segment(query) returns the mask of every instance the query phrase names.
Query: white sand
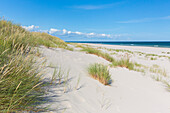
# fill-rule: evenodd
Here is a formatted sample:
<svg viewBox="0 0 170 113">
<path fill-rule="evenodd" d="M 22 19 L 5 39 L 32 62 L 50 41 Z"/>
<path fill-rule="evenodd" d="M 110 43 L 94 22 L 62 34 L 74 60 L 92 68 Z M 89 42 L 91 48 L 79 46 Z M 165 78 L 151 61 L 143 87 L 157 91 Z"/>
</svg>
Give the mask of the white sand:
<svg viewBox="0 0 170 113">
<path fill-rule="evenodd" d="M 65 94 L 63 91 L 64 87 L 61 85 L 51 86 L 49 89 L 49 93 L 47 96 L 51 101 L 48 102 L 47 105 L 50 105 L 51 112 L 58 113 L 170 113 L 170 92 L 167 91 L 164 84 L 156 81 L 146 74 L 145 75 L 139 72 L 131 71 L 125 68 L 110 68 L 110 72 L 112 76 L 113 81 L 111 86 L 105 86 L 96 80 L 88 76 L 87 68 L 89 64 L 99 62 L 97 63 L 109 64 L 111 63 L 100 57 L 82 52 L 64 50 L 62 49 L 48 49 L 44 47 L 41 47 L 42 54 L 46 57 L 48 65 L 50 64 L 54 66 L 60 65 L 63 70 L 70 70 L 70 76 L 69 74 L 70 81 L 67 87 L 67 91 Z M 134 51 L 140 51 L 150 53 L 162 54 L 161 51 L 169 51 L 169 49 L 162 48 L 140 47 L 133 47 L 102 45 L 92 45 L 95 46 L 102 46 L 110 48 L 128 49 Z M 52 74 L 53 74 L 54 68 L 48 67 L 47 70 L 47 74 L 44 78 L 51 78 Z M 80 82 L 78 85 L 78 89 L 75 89 L 77 82 L 79 75 L 80 77 Z M 157 64 L 161 64 L 161 60 L 155 61 Z M 168 60 L 166 65 L 170 65 L 170 61 L 169 63 Z M 145 60 L 137 60 L 142 62 Z"/>
</svg>

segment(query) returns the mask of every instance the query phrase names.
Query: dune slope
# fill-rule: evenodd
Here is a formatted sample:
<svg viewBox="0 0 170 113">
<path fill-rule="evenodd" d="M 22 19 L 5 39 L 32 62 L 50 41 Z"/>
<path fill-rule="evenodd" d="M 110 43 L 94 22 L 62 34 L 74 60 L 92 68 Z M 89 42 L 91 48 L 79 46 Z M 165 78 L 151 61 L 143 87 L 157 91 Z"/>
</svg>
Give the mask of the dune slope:
<svg viewBox="0 0 170 113">
<path fill-rule="evenodd" d="M 170 113 L 170 93 L 166 90 L 164 85 L 160 82 L 155 81 L 150 77 L 143 74 L 139 72 L 131 71 L 125 68 L 110 68 L 110 72 L 112 76 L 112 84 L 109 86 L 105 86 L 96 80 L 95 80 L 88 75 L 87 68 L 91 63 L 96 63 L 109 64 L 111 63 L 102 58 L 94 55 L 83 53 L 85 52 L 70 51 L 62 49 L 56 48 L 58 49 L 50 49 L 43 47 L 40 48 L 42 55 L 46 57 L 48 66 L 47 69 L 47 73 L 45 76 L 46 79 L 51 79 L 55 67 L 61 66 L 64 71 L 70 70 L 69 77 L 69 82 L 66 87 L 66 92 L 63 91 L 65 87 L 62 83 L 49 87 L 47 98 L 52 98 L 50 99 L 54 101 L 51 101 L 45 104 L 50 106 L 50 111 L 56 113 L 60 112 L 69 113 Z M 79 77 L 80 79 L 78 83 Z"/>
</svg>

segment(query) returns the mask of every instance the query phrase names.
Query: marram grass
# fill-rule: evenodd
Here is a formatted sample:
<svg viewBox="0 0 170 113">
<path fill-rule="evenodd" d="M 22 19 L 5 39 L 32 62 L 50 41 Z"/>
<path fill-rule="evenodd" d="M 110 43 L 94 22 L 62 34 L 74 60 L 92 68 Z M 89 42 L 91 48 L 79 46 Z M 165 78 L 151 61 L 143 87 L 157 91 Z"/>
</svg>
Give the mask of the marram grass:
<svg viewBox="0 0 170 113">
<path fill-rule="evenodd" d="M 82 47 L 82 51 L 84 51 L 90 54 L 93 54 L 101 57 L 111 62 L 115 61 L 116 60 L 107 53 L 105 53 L 97 49 L 90 47 Z"/>
<path fill-rule="evenodd" d="M 43 75 L 41 66 L 40 65 L 37 61 L 35 56 L 35 52 L 36 52 L 34 48 L 36 46 L 42 45 L 48 47 L 58 47 L 62 48 L 69 49 L 66 43 L 58 38 L 52 36 L 45 33 L 35 33 L 27 31 L 20 26 L 12 23 L 12 22 L 4 20 L 0 20 L 0 112 L 4 113 L 28 111 L 37 111 L 41 109 L 37 107 L 42 103 L 42 98 L 45 92 L 44 91 L 44 85 L 42 80 L 41 77 Z"/>
<path fill-rule="evenodd" d="M 122 59 L 112 62 L 112 66 L 116 66 L 128 68 L 130 70 L 134 70 L 135 64 L 136 63 L 132 63 L 129 58 L 120 58 Z"/>
<path fill-rule="evenodd" d="M 92 78 L 93 77 L 95 79 L 96 79 L 101 82 L 101 83 L 105 85 L 109 85 L 111 81 L 111 76 L 108 69 L 108 66 L 106 66 L 102 64 L 94 63 L 96 64 L 92 64 L 88 67 L 88 71 Z"/>
<path fill-rule="evenodd" d="M 42 88 L 42 82 L 41 78 L 42 74 L 38 68 L 37 64 L 35 64 L 35 59 L 33 54 L 26 53 L 25 54 L 23 49 L 22 51 L 23 46 L 21 46 L 21 48 L 16 50 L 12 50 L 11 53 L 8 50 L 8 55 L 12 55 L 6 60 L 8 61 L 2 62 L 1 60 L 0 75 L 0 112 L 13 112 L 27 110 L 37 110 L 37 107 L 33 106 L 37 103 L 40 102 L 41 97 L 44 93 L 43 89 Z M 4 54 L 6 53 L 0 53 L 0 55 Z M 24 48 L 27 49 L 29 48 Z"/>
<path fill-rule="evenodd" d="M 132 63 L 128 57 L 124 57 L 119 60 L 114 59 L 114 58 L 107 53 L 105 53 L 100 50 L 90 47 L 81 47 L 83 48 L 82 51 L 86 51 L 87 53 L 96 55 L 101 57 L 107 60 L 108 61 L 112 62 L 112 65 L 110 66 L 120 67 L 124 67 L 129 69 L 130 70 L 136 70 L 134 69 L 135 65 L 133 62 Z"/>
</svg>

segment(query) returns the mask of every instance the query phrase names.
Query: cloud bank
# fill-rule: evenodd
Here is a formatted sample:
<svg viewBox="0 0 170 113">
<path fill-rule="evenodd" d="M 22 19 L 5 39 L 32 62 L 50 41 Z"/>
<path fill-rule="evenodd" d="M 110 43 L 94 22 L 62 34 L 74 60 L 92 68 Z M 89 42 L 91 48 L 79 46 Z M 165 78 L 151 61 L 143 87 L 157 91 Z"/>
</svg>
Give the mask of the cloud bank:
<svg viewBox="0 0 170 113">
<path fill-rule="evenodd" d="M 39 28 L 41 27 L 33 25 L 32 25 L 30 26 L 21 26 L 25 29 L 29 31 L 38 32 L 44 32 L 54 36 L 56 36 L 64 40 L 112 40 L 121 39 L 119 38 L 130 36 L 129 34 L 106 34 L 102 33 L 102 34 L 91 32 L 92 33 L 88 33 L 77 31 L 72 31 L 64 29 L 60 30 L 62 29 L 51 28 L 48 30 L 43 30 Z"/>
</svg>

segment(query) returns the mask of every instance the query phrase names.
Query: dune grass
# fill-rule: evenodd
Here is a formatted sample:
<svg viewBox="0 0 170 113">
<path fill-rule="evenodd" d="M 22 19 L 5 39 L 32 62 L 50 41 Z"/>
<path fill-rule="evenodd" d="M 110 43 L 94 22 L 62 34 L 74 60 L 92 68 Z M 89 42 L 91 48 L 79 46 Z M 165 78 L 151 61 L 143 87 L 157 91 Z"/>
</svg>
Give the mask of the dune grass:
<svg viewBox="0 0 170 113">
<path fill-rule="evenodd" d="M 167 87 L 167 89 L 170 93 L 170 82 L 164 81 L 164 82 Z"/>
<path fill-rule="evenodd" d="M 109 85 L 111 80 L 111 76 L 109 72 L 108 67 L 102 64 L 94 63 L 96 64 L 92 64 L 88 67 L 88 71 L 92 78 L 93 77 L 95 79 L 96 79 L 101 82 L 101 83 L 105 85 Z"/>
<path fill-rule="evenodd" d="M 154 64 L 153 66 L 149 68 L 149 71 L 152 73 L 154 73 L 162 75 L 165 77 L 167 77 L 168 76 L 165 70 L 166 69 L 162 69 L 158 67 L 154 67 Z"/>
<path fill-rule="evenodd" d="M 66 42 L 65 42 L 57 37 L 49 35 L 50 34 L 45 33 L 35 32 L 31 32 L 27 31 L 23 28 L 20 26 L 16 24 L 13 24 L 12 22 L 4 20 L 0 20 L 0 27 L 1 35 L 1 39 L 8 39 L 9 44 L 10 43 L 13 43 L 14 46 L 15 44 L 20 42 L 24 45 L 28 45 L 29 43 L 29 46 L 37 46 L 42 45 L 48 47 L 55 47 L 62 48 L 70 50 L 74 49 L 69 47 L 68 47 Z"/>
<path fill-rule="evenodd" d="M 45 46 L 49 48 L 49 47 L 62 48 L 73 51 L 73 48 L 72 48 L 68 46 L 67 47 L 67 43 L 57 37 L 50 35 L 46 33 L 35 32 L 31 32 L 32 36 L 33 34 L 34 39 L 34 43 L 37 45 L 41 45 Z"/>
<path fill-rule="evenodd" d="M 130 70 L 134 70 L 135 64 L 136 63 L 132 63 L 129 58 L 121 58 L 121 60 L 119 60 L 112 62 L 112 65 L 110 66 L 120 67 L 124 67 L 129 69 Z"/>
<path fill-rule="evenodd" d="M 27 54 L 23 53 L 21 49 L 17 51 L 19 52 L 13 53 L 11 58 L 9 58 L 9 62 L 5 63 L 1 68 L 0 66 L 0 112 L 13 112 L 27 110 L 31 110 L 33 111 L 38 109 L 34 106 L 37 103 L 41 102 L 41 97 L 44 93 L 43 86 L 41 78 L 42 74 L 40 70 L 38 68 L 37 64 L 33 63 L 35 62 L 34 56 L 31 54 Z"/>
<path fill-rule="evenodd" d="M 107 53 L 105 53 L 97 49 L 90 47 L 82 47 L 82 51 L 84 51 L 90 54 L 93 54 L 103 58 L 111 62 L 115 61 L 116 60 Z"/>
<path fill-rule="evenodd" d="M 12 22 L 4 20 L 0 20 L 0 112 L 13 112 L 32 111 L 36 111 L 41 110 L 36 106 L 39 106 L 42 102 L 42 98 L 45 92 L 44 88 L 44 84 L 41 76 L 43 75 L 41 66 L 40 65 L 36 59 L 36 51 L 33 47 L 42 45 L 48 47 L 58 47 L 66 49 L 70 49 L 65 42 L 58 38 L 47 34 L 45 33 L 31 32 L 27 31 L 20 26 L 21 25 L 13 24 Z"/>
<path fill-rule="evenodd" d="M 20 27 L 16 25 L 12 25 L 12 23 L 10 22 L 4 21 L 0 21 L 0 32 L 1 30 L 0 39 L 0 112 L 15 112 L 27 110 L 33 110 L 31 111 L 37 110 L 37 107 L 35 107 L 36 103 L 40 103 L 41 97 L 44 93 L 42 86 L 41 73 L 36 63 L 32 46 L 33 46 L 33 43 L 31 43 L 32 38 L 31 34 Z"/>
<path fill-rule="evenodd" d="M 96 55 L 101 57 L 113 63 L 112 64 L 111 66 L 120 67 L 124 67 L 129 69 L 130 70 L 135 70 L 134 67 L 135 67 L 135 63 L 131 62 L 129 58 L 127 57 L 121 58 L 120 60 L 116 60 L 111 56 L 107 53 L 105 53 L 100 50 L 94 48 L 88 47 L 83 47 L 82 51 L 86 51 L 87 53 Z"/>
</svg>

